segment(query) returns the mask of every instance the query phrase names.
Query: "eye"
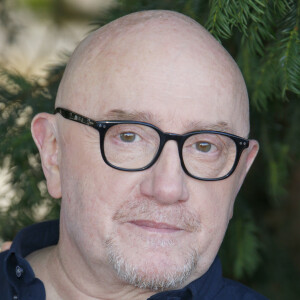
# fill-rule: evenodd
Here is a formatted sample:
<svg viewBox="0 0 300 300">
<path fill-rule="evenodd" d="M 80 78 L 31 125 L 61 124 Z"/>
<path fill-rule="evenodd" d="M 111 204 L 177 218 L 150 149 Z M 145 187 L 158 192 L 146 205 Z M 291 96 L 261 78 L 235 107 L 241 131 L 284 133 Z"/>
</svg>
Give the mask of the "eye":
<svg viewBox="0 0 300 300">
<path fill-rule="evenodd" d="M 201 141 L 196 143 L 195 142 L 194 146 L 196 149 L 197 150 L 201 152 L 207 153 L 212 150 L 214 146 L 210 143 Z"/>
<path fill-rule="evenodd" d="M 125 142 L 126 143 L 131 143 L 137 141 L 141 140 L 140 139 L 140 137 L 136 134 L 132 132 L 124 132 L 119 134 L 121 141 Z"/>
</svg>

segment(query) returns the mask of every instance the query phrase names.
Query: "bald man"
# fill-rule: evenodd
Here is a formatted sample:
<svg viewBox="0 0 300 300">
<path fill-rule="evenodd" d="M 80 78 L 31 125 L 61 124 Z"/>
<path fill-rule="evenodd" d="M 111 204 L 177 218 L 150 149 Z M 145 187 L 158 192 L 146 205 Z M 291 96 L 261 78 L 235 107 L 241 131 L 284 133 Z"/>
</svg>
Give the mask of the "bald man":
<svg viewBox="0 0 300 300">
<path fill-rule="evenodd" d="M 49 193 L 55 198 L 62 198 L 60 221 L 45 222 L 25 229 L 17 235 L 10 250 L 1 253 L 0 299 L 44 300 L 69 299 L 75 300 L 96 299 L 266 299 L 247 287 L 222 277 L 221 266 L 217 254 L 233 212 L 235 198 L 258 151 L 258 142 L 249 139 L 249 112 L 247 92 L 243 78 L 236 64 L 223 47 L 200 25 L 184 15 L 166 11 L 149 11 L 131 14 L 115 21 L 94 32 L 82 42 L 71 57 L 58 90 L 54 114 L 40 113 L 32 120 L 32 135 L 39 150 Z"/>
</svg>

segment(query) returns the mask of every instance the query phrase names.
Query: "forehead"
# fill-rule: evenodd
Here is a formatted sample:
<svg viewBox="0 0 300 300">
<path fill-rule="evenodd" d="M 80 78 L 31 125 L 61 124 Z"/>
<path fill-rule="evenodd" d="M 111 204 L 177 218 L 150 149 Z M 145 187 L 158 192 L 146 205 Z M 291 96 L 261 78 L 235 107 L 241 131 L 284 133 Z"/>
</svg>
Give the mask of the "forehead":
<svg viewBox="0 0 300 300">
<path fill-rule="evenodd" d="M 136 28 L 124 36 L 110 40 L 109 45 L 97 50 L 96 44 L 88 48 L 92 55 L 85 55 L 77 68 L 76 76 L 72 77 L 72 85 L 68 87 L 68 96 L 73 93 L 73 98 L 78 100 L 71 107 L 97 120 L 105 118 L 111 111 L 120 110 L 132 113 L 149 113 L 163 130 L 180 132 L 187 123 L 196 124 L 202 124 L 226 123 L 235 133 L 239 133 L 247 115 L 245 103 L 246 92 L 239 71 L 231 59 L 214 39 L 196 35 L 193 30 L 185 32 L 184 38 L 182 37 L 183 33 L 175 31 L 172 27 L 161 31 L 157 24 L 150 32 Z"/>
</svg>

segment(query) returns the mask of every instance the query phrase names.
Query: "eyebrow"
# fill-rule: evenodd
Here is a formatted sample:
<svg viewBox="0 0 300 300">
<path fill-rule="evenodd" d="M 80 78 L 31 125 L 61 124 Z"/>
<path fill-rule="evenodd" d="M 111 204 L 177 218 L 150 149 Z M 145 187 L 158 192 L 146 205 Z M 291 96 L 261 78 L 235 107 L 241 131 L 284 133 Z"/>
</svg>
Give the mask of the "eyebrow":
<svg viewBox="0 0 300 300">
<path fill-rule="evenodd" d="M 127 111 L 119 109 L 115 109 L 110 111 L 103 116 L 107 120 L 126 120 L 139 121 L 149 123 L 155 125 L 159 125 L 163 122 L 150 112 Z M 202 121 L 193 121 L 183 125 L 187 132 L 192 131 L 209 130 L 226 132 L 230 133 L 235 134 L 235 131 L 230 127 L 228 123 L 224 121 L 220 121 L 216 123 L 205 123 Z"/>
<path fill-rule="evenodd" d="M 196 121 L 194 122 L 190 122 L 188 126 L 190 128 L 196 128 L 196 130 L 203 130 L 220 131 L 234 134 L 234 132 L 233 128 L 230 127 L 228 123 L 224 121 L 220 121 L 215 123 L 209 123 L 205 124 L 204 122 L 200 121 Z"/>
<path fill-rule="evenodd" d="M 117 109 L 115 109 L 110 111 L 104 115 L 104 118 L 106 118 L 109 120 L 128 120 L 145 122 L 150 123 L 154 122 L 155 123 L 162 123 L 150 112 L 144 112 L 128 111 Z"/>
</svg>

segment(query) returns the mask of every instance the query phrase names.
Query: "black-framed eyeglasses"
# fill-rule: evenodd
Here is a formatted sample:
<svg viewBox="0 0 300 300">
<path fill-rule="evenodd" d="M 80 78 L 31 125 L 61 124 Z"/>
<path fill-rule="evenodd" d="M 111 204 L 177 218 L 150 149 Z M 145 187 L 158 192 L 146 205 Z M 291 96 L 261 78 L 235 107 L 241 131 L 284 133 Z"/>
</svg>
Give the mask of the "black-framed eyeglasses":
<svg viewBox="0 0 300 300">
<path fill-rule="evenodd" d="M 236 168 L 243 150 L 249 147 L 249 140 L 224 132 L 208 130 L 195 131 L 184 134 L 166 133 L 162 131 L 154 125 L 139 121 L 121 120 L 96 121 L 66 109 L 59 107 L 55 109 L 55 113 L 59 113 L 65 118 L 86 125 L 90 126 L 98 130 L 100 137 L 100 149 L 104 162 L 113 168 L 124 171 L 141 171 L 149 168 L 156 162 L 160 155 L 166 142 L 172 140 L 177 141 L 179 155 L 182 167 L 186 174 L 196 179 L 208 181 L 222 180 L 230 176 Z"/>
</svg>

